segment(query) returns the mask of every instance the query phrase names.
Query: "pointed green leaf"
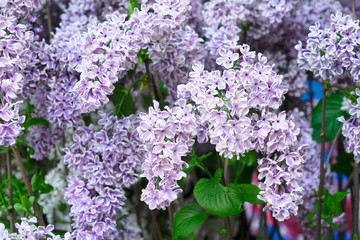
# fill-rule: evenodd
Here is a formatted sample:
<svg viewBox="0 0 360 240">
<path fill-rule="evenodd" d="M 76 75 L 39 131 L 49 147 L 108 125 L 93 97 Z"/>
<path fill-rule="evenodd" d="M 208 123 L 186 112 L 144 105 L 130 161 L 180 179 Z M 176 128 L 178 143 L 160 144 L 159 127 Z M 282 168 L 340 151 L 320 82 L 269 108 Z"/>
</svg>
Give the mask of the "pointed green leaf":
<svg viewBox="0 0 360 240">
<path fill-rule="evenodd" d="M 220 184 L 222 169 L 218 169 L 215 174 L 215 177 L 211 179 L 200 179 L 196 184 L 194 190 L 194 195 L 197 201 L 201 207 L 210 212 L 216 215 L 225 216 L 231 216 L 239 214 L 243 211 L 242 207 L 243 203 L 242 194 L 233 186 L 226 187 Z"/>
<path fill-rule="evenodd" d="M 28 210 L 23 205 L 19 203 L 15 203 L 14 205 L 14 209 L 17 211 L 21 211 L 28 212 Z"/>
<path fill-rule="evenodd" d="M 195 203 L 192 203 L 185 206 L 184 206 L 175 214 L 173 222 L 173 239 L 176 240 L 180 238 L 185 238 L 188 236 L 198 227 L 206 220 L 207 214 L 203 212 L 202 211 L 199 205 Z"/>
<path fill-rule="evenodd" d="M 346 111 L 341 110 L 342 102 L 344 97 L 344 93 L 333 93 L 330 97 L 326 97 L 325 114 L 325 129 L 326 141 L 330 141 L 333 140 L 337 132 L 342 123 L 337 120 L 338 117 L 343 116 L 347 119 L 349 115 Z M 311 127 L 314 128 L 313 137 L 317 142 L 321 142 L 320 132 L 321 134 L 322 116 L 322 99 L 314 109 L 312 117 Z"/>
</svg>

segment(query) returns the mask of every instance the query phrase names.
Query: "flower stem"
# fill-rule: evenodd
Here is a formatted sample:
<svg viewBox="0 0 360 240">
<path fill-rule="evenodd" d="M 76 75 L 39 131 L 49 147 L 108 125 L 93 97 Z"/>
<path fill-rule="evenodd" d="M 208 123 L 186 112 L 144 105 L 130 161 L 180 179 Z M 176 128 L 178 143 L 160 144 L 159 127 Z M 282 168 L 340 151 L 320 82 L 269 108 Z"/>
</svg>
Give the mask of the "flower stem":
<svg viewBox="0 0 360 240">
<path fill-rule="evenodd" d="M 29 196 L 34 196 L 28 177 L 27 177 L 25 169 L 23 163 L 21 159 L 20 153 L 17 146 L 15 145 L 13 145 L 11 146 L 15 156 L 20 171 L 22 175 L 23 180 L 25 184 Z M 42 215 L 37 205 L 36 198 L 33 203 L 33 207 L 35 216 L 37 218 L 39 226 L 45 226 L 45 223 Z"/>
<path fill-rule="evenodd" d="M 51 15 L 50 11 L 49 0 L 46 0 L 45 7 L 46 8 L 47 22 L 48 33 L 49 43 L 51 39 L 52 38 L 51 34 L 52 30 L 52 26 Z"/>
<path fill-rule="evenodd" d="M 326 90 L 324 86 L 324 82 L 323 80 L 322 89 L 322 120 L 321 135 L 320 133 L 321 139 L 321 147 L 320 168 L 320 179 L 318 193 L 317 215 L 316 224 L 316 240 L 320 240 L 321 238 L 321 217 L 322 197 L 322 192 L 324 184 L 324 164 L 323 164 L 325 153 L 325 112 L 326 94 Z"/>
<path fill-rule="evenodd" d="M 360 235 L 359 234 L 359 230 L 358 232 L 359 226 L 358 227 L 359 223 L 359 163 L 357 163 L 355 162 L 353 171 L 354 173 L 354 209 L 353 211 L 354 215 L 353 219 L 354 229 L 354 234 Z"/>
<path fill-rule="evenodd" d="M 9 206 L 13 207 L 9 210 L 10 226 L 10 231 L 15 232 L 14 212 L 13 203 L 12 185 L 13 184 L 9 183 L 8 183 L 9 201 Z M 9 149 L 7 149 L 7 165 L 8 179 L 10 180 L 12 177 L 11 157 L 11 150 Z"/>
<path fill-rule="evenodd" d="M 232 233 L 231 228 L 230 219 L 227 215 L 227 217 L 225 217 L 225 223 L 227 230 L 227 238 L 230 240 L 232 239 Z M 222 184 L 225 184 L 223 185 L 227 186 L 226 181 L 225 183 L 224 171 L 221 176 L 221 180 Z M 217 160 L 220 168 L 222 168 L 222 167 L 221 159 L 218 153 L 217 154 Z"/>
</svg>

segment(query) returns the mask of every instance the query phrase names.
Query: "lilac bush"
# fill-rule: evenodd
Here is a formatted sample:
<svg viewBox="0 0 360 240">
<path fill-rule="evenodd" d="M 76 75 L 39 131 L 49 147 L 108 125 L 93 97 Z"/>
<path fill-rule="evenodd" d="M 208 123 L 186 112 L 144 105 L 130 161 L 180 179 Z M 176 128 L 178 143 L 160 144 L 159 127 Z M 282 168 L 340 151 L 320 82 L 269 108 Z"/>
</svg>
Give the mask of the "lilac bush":
<svg viewBox="0 0 360 240">
<path fill-rule="evenodd" d="M 356 9 L 348 3 L 332 0 L 311 1 L 285 0 L 238 1 L 232 0 L 126 0 L 48 1 L 0 0 L 0 154 L 5 163 L 0 166 L 2 181 L 0 185 L 0 239 L 183 239 L 189 236 L 194 239 L 225 238 L 245 239 L 247 234 L 269 239 L 276 234 L 283 238 L 300 236 L 280 236 L 292 231 L 284 231 L 288 222 L 298 219 L 304 238 L 330 238 L 336 234 L 344 236 L 351 206 L 352 236 L 358 233 L 357 197 L 359 188 L 355 163 L 360 162 L 360 107 L 359 72 L 360 32 Z M 319 103 L 314 99 L 313 82 L 323 82 L 324 94 Z M 253 205 L 254 213 L 250 216 L 246 202 Z M 273 223 L 274 227 L 269 234 L 265 229 Z M 326 153 L 329 162 L 323 164 Z M 349 188 L 353 194 L 346 198 Z M 326 173 L 320 173 L 323 165 Z"/>
</svg>

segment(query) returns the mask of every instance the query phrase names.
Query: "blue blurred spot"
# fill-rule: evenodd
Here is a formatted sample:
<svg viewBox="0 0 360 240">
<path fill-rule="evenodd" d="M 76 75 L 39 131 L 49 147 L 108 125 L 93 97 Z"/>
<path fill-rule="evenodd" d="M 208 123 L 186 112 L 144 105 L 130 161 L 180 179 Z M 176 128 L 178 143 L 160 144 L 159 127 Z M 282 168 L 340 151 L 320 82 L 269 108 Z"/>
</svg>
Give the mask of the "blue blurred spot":
<svg viewBox="0 0 360 240">
<path fill-rule="evenodd" d="M 322 98 L 322 87 L 321 83 L 320 83 L 316 81 L 312 81 L 312 90 L 314 94 L 313 96 L 314 100 L 317 99 L 317 100 L 321 100 Z M 304 101 L 309 100 L 310 98 L 310 92 L 309 81 L 306 81 L 306 83 L 308 87 L 308 91 L 304 94 L 301 96 L 301 100 Z"/>
</svg>

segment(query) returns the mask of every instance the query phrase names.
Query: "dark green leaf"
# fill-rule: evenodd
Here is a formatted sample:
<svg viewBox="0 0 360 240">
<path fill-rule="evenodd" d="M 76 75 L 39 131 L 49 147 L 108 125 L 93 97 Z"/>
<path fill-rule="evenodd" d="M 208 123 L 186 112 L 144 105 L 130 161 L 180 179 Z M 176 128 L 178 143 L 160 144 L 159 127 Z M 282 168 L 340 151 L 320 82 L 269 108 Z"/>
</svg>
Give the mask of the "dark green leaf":
<svg viewBox="0 0 360 240">
<path fill-rule="evenodd" d="M 52 186 L 49 184 L 43 184 L 39 189 L 42 194 L 48 193 L 52 191 L 54 189 L 53 186 Z"/>
<path fill-rule="evenodd" d="M 341 125 L 337 118 L 344 115 L 345 119 L 349 116 L 347 112 L 340 109 L 342 105 L 344 94 L 340 93 L 334 93 L 330 97 L 326 97 L 325 114 L 325 127 L 326 141 L 330 141 L 333 140 L 337 132 Z M 320 135 L 321 131 L 322 119 L 322 99 L 313 110 L 312 120 L 311 125 L 314 130 L 313 137 L 317 142 L 321 141 Z"/>
<path fill-rule="evenodd" d="M 236 184 L 230 184 L 229 187 L 235 188 L 240 194 L 241 197 L 243 202 L 248 202 L 254 204 L 263 204 L 265 203 L 257 198 L 257 197 L 260 191 L 260 190 L 257 186 L 250 184 L 240 184 L 234 185 Z"/>
<path fill-rule="evenodd" d="M 173 239 L 185 238 L 188 236 L 198 227 L 206 220 L 207 214 L 203 212 L 202 211 L 199 205 L 195 203 L 192 203 L 185 206 L 184 206 L 175 214 L 173 222 Z"/>
<path fill-rule="evenodd" d="M 21 211 L 28 212 L 27 208 L 21 204 L 19 203 L 15 203 L 14 205 L 14 209 L 17 211 Z"/>
<path fill-rule="evenodd" d="M 194 195 L 199 205 L 208 211 L 216 215 L 225 216 L 231 216 L 239 214 L 244 210 L 242 208 L 243 202 L 241 194 L 237 190 L 237 189 L 232 186 L 226 187 L 220 184 L 222 169 L 218 169 L 215 174 L 214 178 L 210 179 L 200 179 L 196 184 L 194 190 Z"/>
<path fill-rule="evenodd" d="M 134 104 L 133 99 L 130 93 L 128 95 L 128 89 L 123 86 L 118 84 L 114 84 L 115 89 L 114 90 L 113 94 L 109 96 L 110 100 L 114 103 L 118 112 L 118 117 L 122 117 L 122 115 L 128 116 L 134 113 L 134 108 L 133 110 Z M 122 101 L 123 97 L 125 99 Z"/>
<path fill-rule="evenodd" d="M 256 155 L 254 151 L 252 151 L 245 153 L 245 155 L 243 158 L 241 155 L 240 160 L 240 161 L 244 161 L 246 166 L 250 167 L 253 166 L 256 161 Z"/>
<path fill-rule="evenodd" d="M 354 160 L 354 156 L 351 154 L 346 153 L 342 153 L 337 156 L 337 163 L 331 166 L 332 171 L 337 173 L 340 174 L 344 174 L 348 176 L 352 173 L 353 169 Z"/>
<path fill-rule="evenodd" d="M 26 129 L 27 128 L 34 125 L 41 125 L 48 126 L 49 124 L 50 123 L 46 120 L 41 118 L 30 118 L 32 119 L 28 119 L 23 125 Z"/>
<path fill-rule="evenodd" d="M 138 2 L 135 0 L 129 0 L 128 10 L 128 14 L 130 17 L 133 13 L 135 8 L 138 8 L 140 11 L 140 8 Z"/>
<path fill-rule="evenodd" d="M 195 166 L 200 166 L 201 162 L 213 154 L 213 152 L 210 152 L 206 154 L 199 157 L 194 154 L 188 163 L 188 167 L 183 169 L 183 170 L 187 175 L 192 171 Z"/>
<path fill-rule="evenodd" d="M 165 83 L 166 82 L 162 81 L 160 83 L 160 89 L 162 93 L 164 99 L 169 95 L 168 92 L 167 88 L 165 88 Z"/>
<path fill-rule="evenodd" d="M 338 216 L 342 213 L 342 208 L 340 204 L 340 201 L 349 193 L 347 192 L 338 192 L 333 195 L 330 195 L 330 194 L 326 197 L 325 198 L 323 202 L 323 205 L 326 210 L 327 213 L 328 211 L 331 215 Z"/>
<path fill-rule="evenodd" d="M 60 212 L 64 212 L 67 208 L 67 204 L 65 203 L 61 203 L 58 205 L 58 209 Z"/>
<path fill-rule="evenodd" d="M 148 54 L 147 53 L 148 49 L 141 49 L 138 54 L 137 57 L 138 55 L 138 67 L 141 67 L 144 61 L 148 58 Z"/>
</svg>

